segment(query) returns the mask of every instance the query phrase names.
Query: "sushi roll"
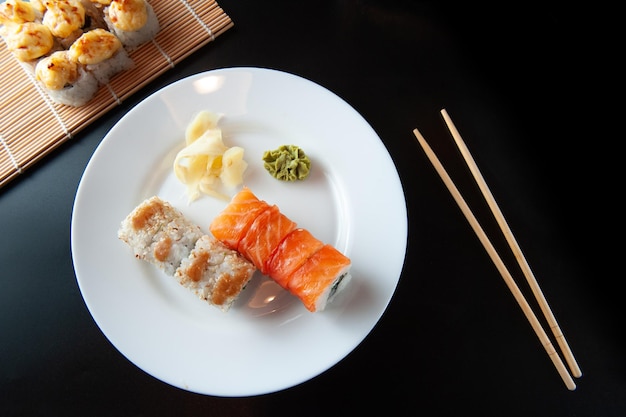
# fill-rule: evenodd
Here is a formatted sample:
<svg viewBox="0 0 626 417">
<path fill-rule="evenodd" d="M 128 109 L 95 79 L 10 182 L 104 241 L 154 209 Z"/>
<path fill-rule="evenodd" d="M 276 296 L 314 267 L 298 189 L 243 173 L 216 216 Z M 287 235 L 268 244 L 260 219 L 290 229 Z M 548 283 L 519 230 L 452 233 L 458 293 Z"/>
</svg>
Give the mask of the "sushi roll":
<svg viewBox="0 0 626 417">
<path fill-rule="evenodd" d="M 257 216 L 270 207 L 265 201 L 260 200 L 251 192 L 249 188 L 245 187 L 235 195 L 227 206 L 213 221 L 210 225 L 209 229 L 213 236 L 232 249 L 237 250 L 240 242 L 246 234 L 248 230 Z"/>
<path fill-rule="evenodd" d="M 189 256 L 197 241 L 203 234 L 199 227 L 183 217 L 182 213 L 168 203 L 155 196 L 145 201 L 138 206 L 124 219 L 118 232 L 118 237 L 131 247 L 136 257 L 157 266 L 167 274 L 173 276 L 183 259 Z"/>
<path fill-rule="evenodd" d="M 202 299 L 219 308 L 225 312 L 229 310 L 252 277 L 256 269 L 252 263 L 247 260 L 236 251 L 231 250 L 214 238 L 208 235 L 204 235 L 198 239 L 194 248 L 188 257 L 183 260 L 175 275 L 181 285 L 185 287 Z"/>
<path fill-rule="evenodd" d="M 36 64 L 35 71 L 35 77 L 39 81 L 53 101 L 57 103 L 77 107 L 86 104 L 93 96 L 96 92 L 99 86 L 98 82 L 93 75 L 85 70 L 83 66 L 70 59 L 67 51 L 57 51 L 42 59 Z"/>
<path fill-rule="evenodd" d="M 85 25 L 85 20 L 86 16 L 84 7 L 80 0 L 48 0 L 43 2 L 46 9 L 43 15 L 42 23 L 50 30 L 52 34 L 65 49 L 84 32 L 82 29 Z"/>
<path fill-rule="evenodd" d="M 130 247 L 136 258 L 143 260 L 159 268 L 201 299 L 225 312 L 229 310 L 256 271 L 255 266 L 236 251 L 229 248 L 211 236 L 204 234 L 198 226 L 186 219 L 180 211 L 158 197 L 154 196 L 142 202 L 122 221 L 117 236 Z"/>
<path fill-rule="evenodd" d="M 275 281 L 284 288 L 288 290 L 289 277 L 301 266 L 316 252 L 324 246 L 323 242 L 314 237 L 308 230 L 301 228 L 297 228 L 287 235 L 282 241 L 271 256 L 266 263 L 266 269 L 267 273 Z"/>
<path fill-rule="evenodd" d="M 231 201 L 220 214 L 214 218 L 209 228 L 214 237 L 230 247 L 235 248 L 261 271 L 300 299 L 306 308 L 312 312 L 324 310 L 335 295 L 344 289 L 351 278 L 350 272 L 351 260 L 331 245 L 323 243 L 280 212 L 277 206 L 271 206 L 257 197 L 245 186 Z"/>
<path fill-rule="evenodd" d="M 297 225 L 286 216 L 282 214 L 277 206 L 274 205 L 269 207 L 256 217 L 239 243 L 237 249 L 240 253 L 252 262 L 263 274 L 267 273 L 266 262 L 274 251 L 286 236 L 295 229 Z"/>
<path fill-rule="evenodd" d="M 32 22 L 41 17 L 41 13 L 30 2 L 19 0 L 8 0 L 0 4 L 0 25 L 4 25 L 14 23 L 19 24 L 21 23 Z"/>
<path fill-rule="evenodd" d="M 134 63 L 122 45 L 119 39 L 113 34 L 103 29 L 98 28 L 93 30 L 86 32 L 77 39 L 70 47 L 68 51 L 70 59 L 85 66 L 86 70 L 92 74 L 102 84 L 106 84 L 113 75 L 122 71 L 133 68 Z"/>
<path fill-rule="evenodd" d="M 158 18 L 151 5 L 145 0 L 112 0 L 108 6 L 104 8 L 104 18 L 110 31 L 117 35 L 125 47 L 129 48 L 133 48 L 138 46 L 153 39 L 160 29 Z"/>
<path fill-rule="evenodd" d="M 335 295 L 342 291 L 351 279 L 350 269 L 351 265 L 351 260 L 331 245 L 327 244 L 312 254 L 288 279 L 287 289 L 292 293 L 298 296 L 308 310 L 312 312 L 324 310 L 327 304 L 332 301 Z"/>
<path fill-rule="evenodd" d="M 23 23 L 10 23 L 3 26 L 1 34 L 6 44 L 9 51 L 22 63 L 31 64 L 30 71 L 37 60 L 49 53 L 53 49 L 54 43 L 54 38 L 51 32 L 45 25 L 35 22 L 25 22 Z"/>
</svg>

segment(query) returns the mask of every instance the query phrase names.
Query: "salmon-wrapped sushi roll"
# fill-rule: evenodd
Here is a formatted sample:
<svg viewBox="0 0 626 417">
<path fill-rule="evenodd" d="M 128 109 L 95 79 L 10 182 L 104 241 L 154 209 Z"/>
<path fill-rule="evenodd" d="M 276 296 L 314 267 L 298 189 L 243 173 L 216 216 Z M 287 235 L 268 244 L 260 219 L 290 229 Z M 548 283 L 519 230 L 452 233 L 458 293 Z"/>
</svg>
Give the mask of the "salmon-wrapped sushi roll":
<svg viewBox="0 0 626 417">
<path fill-rule="evenodd" d="M 256 217 L 239 243 L 237 250 L 257 267 L 263 274 L 267 273 L 266 263 L 272 254 L 285 237 L 295 229 L 297 225 L 283 214 L 280 211 L 278 207 L 274 205 L 261 213 Z"/>
<path fill-rule="evenodd" d="M 155 196 L 143 202 L 138 206 L 124 219 L 118 232 L 118 237 L 131 247 L 136 257 L 157 266 L 169 275 L 173 275 L 184 259 L 189 256 L 197 241 L 204 234 L 199 227 L 183 217 L 182 213 L 168 203 Z"/>
<path fill-rule="evenodd" d="M 326 306 L 334 297 L 338 293 L 347 285 L 351 278 L 350 272 L 351 262 L 349 258 L 344 255 L 331 245 L 326 244 L 309 258 L 289 277 L 288 284 L 289 291 L 298 297 L 309 311 L 314 312 L 324 310 Z"/>
<path fill-rule="evenodd" d="M 247 212 L 240 202 L 245 201 L 253 207 L 260 202 L 249 189 L 245 188 L 234 196 L 230 204 L 213 221 L 210 226 L 211 231 L 217 239 L 232 245 L 238 241 L 237 250 L 257 267 L 260 271 L 273 279 L 280 285 L 301 299 L 306 308 L 313 312 L 323 310 L 336 294 L 344 288 L 351 278 L 350 272 L 351 260 L 331 245 L 321 242 L 305 229 L 297 228 L 297 224 L 280 212 L 277 206 L 264 207 L 254 212 Z M 230 233 L 233 229 L 238 232 Z"/>
<path fill-rule="evenodd" d="M 240 294 L 252 277 L 256 269 L 252 263 L 247 260 L 236 251 L 230 249 L 209 235 L 204 235 L 198 239 L 194 248 L 188 257 L 183 260 L 175 275 L 181 285 L 185 287 L 202 299 L 226 312 L 238 298 Z"/>
<path fill-rule="evenodd" d="M 314 237 L 307 229 L 297 228 L 287 235 L 279 245 L 266 263 L 267 274 L 275 281 L 284 288 L 288 290 L 288 283 L 291 276 L 307 259 L 324 246 L 323 242 Z"/>
<path fill-rule="evenodd" d="M 209 228 L 212 235 L 232 249 L 237 250 L 239 243 L 246 233 L 251 225 L 258 215 L 270 207 L 265 201 L 260 200 L 251 192 L 249 188 L 245 187 L 233 197 L 225 209 L 214 219 Z"/>
</svg>

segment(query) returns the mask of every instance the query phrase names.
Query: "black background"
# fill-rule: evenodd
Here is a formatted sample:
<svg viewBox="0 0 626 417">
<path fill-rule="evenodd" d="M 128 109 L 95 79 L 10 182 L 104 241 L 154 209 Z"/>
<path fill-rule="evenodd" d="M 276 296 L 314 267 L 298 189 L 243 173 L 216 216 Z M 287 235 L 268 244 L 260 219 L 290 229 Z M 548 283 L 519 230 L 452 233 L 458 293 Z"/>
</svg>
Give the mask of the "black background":
<svg viewBox="0 0 626 417">
<path fill-rule="evenodd" d="M 447 5 L 427 2 L 354 0 L 309 2 L 262 2 L 223 0 L 219 3 L 234 21 L 235 26 L 79 134 L 0 191 L 0 276 L 0 415 L 91 416 L 261 416 L 356 415 L 383 411 L 385 415 L 586 416 L 626 416 L 626 390 L 621 283 L 621 174 L 621 81 L 618 77 L 620 50 L 613 10 L 508 3 Z M 123 357 L 99 331 L 83 302 L 74 276 L 70 248 L 70 220 L 76 189 L 89 158 L 109 129 L 142 99 L 171 82 L 205 70 L 236 66 L 259 66 L 291 72 L 323 85 L 351 104 L 375 129 L 391 154 L 403 184 L 409 216 L 407 257 L 397 291 L 379 324 L 353 352 L 325 373 L 288 390 L 250 398 L 218 398 L 181 391 L 149 376 Z M 413 136 L 412 129 L 419 128 L 442 160 L 509 266 L 512 260 L 438 112 L 446 108 L 468 145 L 521 246 L 583 371 L 577 390 L 568 392 L 502 279 Z M 511 268 L 527 297 L 531 296 L 518 271 Z"/>
</svg>

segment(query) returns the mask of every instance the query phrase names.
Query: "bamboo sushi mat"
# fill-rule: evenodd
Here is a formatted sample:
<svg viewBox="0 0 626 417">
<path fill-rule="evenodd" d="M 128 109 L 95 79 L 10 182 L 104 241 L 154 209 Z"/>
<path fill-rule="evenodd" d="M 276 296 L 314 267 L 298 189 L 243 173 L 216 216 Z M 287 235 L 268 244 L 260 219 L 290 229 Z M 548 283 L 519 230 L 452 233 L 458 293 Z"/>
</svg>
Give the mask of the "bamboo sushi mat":
<svg viewBox="0 0 626 417">
<path fill-rule="evenodd" d="M 233 26 L 233 22 L 214 0 L 150 0 L 159 20 L 160 30 L 154 40 L 143 45 L 129 53 L 136 65 L 133 69 L 122 72 L 113 77 L 108 86 L 103 86 L 87 105 L 77 108 L 54 104 L 36 82 L 32 75 L 26 73 L 0 39 L 0 63 L 0 188 L 6 185 L 65 141 L 119 104 L 128 97 Z"/>
</svg>

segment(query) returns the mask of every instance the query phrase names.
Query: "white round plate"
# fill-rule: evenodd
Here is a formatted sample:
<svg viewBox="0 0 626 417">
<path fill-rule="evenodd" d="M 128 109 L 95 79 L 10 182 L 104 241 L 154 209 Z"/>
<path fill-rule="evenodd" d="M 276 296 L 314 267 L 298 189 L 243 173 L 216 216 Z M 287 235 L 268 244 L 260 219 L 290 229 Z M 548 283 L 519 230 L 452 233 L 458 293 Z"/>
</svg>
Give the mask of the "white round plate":
<svg viewBox="0 0 626 417">
<path fill-rule="evenodd" d="M 247 396 L 268 393 L 292 387 L 320 374 L 349 354 L 372 330 L 393 296 L 403 267 L 407 240 L 407 215 L 402 187 L 391 157 L 373 129 L 351 106 L 328 90 L 308 80 L 284 72 L 257 68 L 228 68 L 197 74 L 163 88 L 132 109 L 112 128 L 95 151 L 80 182 L 73 209 L 71 239 L 72 254 L 78 284 L 90 313 L 104 334 L 119 351 L 145 372 L 174 386 L 194 392 L 218 396 Z M 243 181 L 258 197 L 278 206 L 282 212 L 321 240 L 333 245 L 352 259 L 352 281 L 322 312 L 310 313 L 301 302 L 258 271 L 232 308 L 225 313 L 201 300 L 151 264 L 135 259 L 129 247 L 116 237 L 121 221 L 143 200 L 155 194 L 171 203 L 206 231 L 212 220 L 229 202 L 205 196 L 188 204 L 184 186 L 176 180 L 172 168 L 174 156 L 183 146 L 185 126 L 203 109 L 223 114 L 220 124 L 226 146 L 243 146 L 248 167 Z M 263 168 L 262 153 L 284 144 L 296 144 L 311 158 L 311 175 L 303 181 L 287 183 L 272 178 Z"/>
</svg>

